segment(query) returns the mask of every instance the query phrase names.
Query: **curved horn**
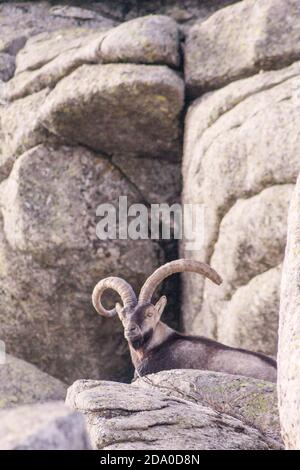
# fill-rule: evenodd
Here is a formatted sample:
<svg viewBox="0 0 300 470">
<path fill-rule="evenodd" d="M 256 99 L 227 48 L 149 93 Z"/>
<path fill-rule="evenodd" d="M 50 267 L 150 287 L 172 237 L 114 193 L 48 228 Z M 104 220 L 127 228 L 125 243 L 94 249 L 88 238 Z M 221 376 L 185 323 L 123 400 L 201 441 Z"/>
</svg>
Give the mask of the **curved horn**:
<svg viewBox="0 0 300 470">
<path fill-rule="evenodd" d="M 118 293 L 122 300 L 124 308 L 125 307 L 137 304 L 137 299 L 132 287 L 124 279 L 117 277 L 108 277 L 98 282 L 93 291 L 92 298 L 93 305 L 99 314 L 108 317 L 113 317 L 117 313 L 115 308 L 108 310 L 104 308 L 101 302 L 101 298 L 104 291 L 108 289 L 112 289 Z"/>
<path fill-rule="evenodd" d="M 164 265 L 159 268 L 147 279 L 142 288 L 140 292 L 139 299 L 139 303 L 143 303 L 150 302 L 153 294 L 158 285 L 167 277 L 175 273 L 184 272 L 188 271 L 197 273 L 203 275 L 208 278 L 215 283 L 219 285 L 222 283 L 222 279 L 217 272 L 208 265 L 208 264 L 192 260 L 184 259 L 180 259 L 168 263 Z"/>
</svg>

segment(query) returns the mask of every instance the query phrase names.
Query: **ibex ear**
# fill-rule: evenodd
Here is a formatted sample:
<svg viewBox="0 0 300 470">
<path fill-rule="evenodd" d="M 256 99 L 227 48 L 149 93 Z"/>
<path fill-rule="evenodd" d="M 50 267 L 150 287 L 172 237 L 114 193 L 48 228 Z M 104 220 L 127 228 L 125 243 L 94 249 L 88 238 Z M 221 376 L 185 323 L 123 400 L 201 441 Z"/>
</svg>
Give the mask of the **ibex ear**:
<svg viewBox="0 0 300 470">
<path fill-rule="evenodd" d="M 117 302 L 115 306 L 115 308 L 120 319 L 122 319 L 122 314 L 123 308 L 120 304 L 120 303 Z"/>
<path fill-rule="evenodd" d="M 167 299 L 166 296 L 163 295 L 157 302 L 155 305 L 155 309 L 156 309 L 159 315 L 159 317 L 161 316 L 167 303 Z"/>
</svg>

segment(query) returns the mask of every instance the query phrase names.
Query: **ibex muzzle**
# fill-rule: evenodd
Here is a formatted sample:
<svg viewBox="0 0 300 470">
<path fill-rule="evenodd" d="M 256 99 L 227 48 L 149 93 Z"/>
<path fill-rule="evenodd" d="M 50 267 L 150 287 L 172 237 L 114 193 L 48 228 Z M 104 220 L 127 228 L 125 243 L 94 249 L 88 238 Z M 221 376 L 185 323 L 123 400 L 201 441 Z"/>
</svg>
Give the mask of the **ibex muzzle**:
<svg viewBox="0 0 300 470">
<path fill-rule="evenodd" d="M 171 274 L 188 271 L 203 275 L 216 284 L 221 284 L 222 280 L 218 273 L 205 263 L 184 259 L 180 259 L 166 264 L 157 269 L 146 281 L 142 287 L 138 300 L 130 284 L 121 278 L 115 277 L 109 277 L 100 281 L 94 289 L 92 298 L 95 309 L 103 316 L 110 317 L 118 315 L 124 327 L 124 335 L 128 342 L 132 359 L 137 375 L 145 375 L 163 370 L 188 368 L 216 371 L 255 377 L 262 380 L 276 381 L 276 362 L 271 358 L 259 353 L 233 348 L 203 337 L 185 335 L 170 328 L 160 320 L 168 299 L 163 295 L 154 305 L 151 301 L 154 291 L 161 282 Z M 114 309 L 108 310 L 104 308 L 101 302 L 101 296 L 106 289 L 112 289 L 116 291 L 122 300 L 123 305 L 117 303 Z"/>
</svg>

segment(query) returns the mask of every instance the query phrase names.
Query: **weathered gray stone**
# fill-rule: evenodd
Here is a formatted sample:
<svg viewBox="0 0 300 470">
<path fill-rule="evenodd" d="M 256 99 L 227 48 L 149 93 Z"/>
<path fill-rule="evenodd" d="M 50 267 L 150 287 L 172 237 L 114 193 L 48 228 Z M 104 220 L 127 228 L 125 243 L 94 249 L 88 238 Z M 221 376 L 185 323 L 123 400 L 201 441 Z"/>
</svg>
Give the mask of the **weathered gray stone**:
<svg viewBox="0 0 300 470">
<path fill-rule="evenodd" d="M 38 35 L 28 40 L 25 46 L 18 54 L 16 60 L 16 76 L 9 82 L 6 92 L 7 99 L 11 100 L 18 99 L 47 87 L 54 87 L 57 82 L 83 64 L 124 62 L 147 64 L 164 64 L 178 67 L 180 59 L 179 52 L 179 32 L 177 24 L 169 18 L 161 15 L 152 15 L 143 18 L 139 18 L 125 23 L 108 31 L 102 29 L 98 31 L 81 28 L 71 28 Z"/>
<path fill-rule="evenodd" d="M 15 55 L 21 50 L 29 37 L 37 35 L 25 45 L 24 50 L 17 59 L 17 72 L 36 66 L 41 58 L 40 66 L 46 60 L 56 54 L 58 48 L 68 48 L 76 45 L 75 36 L 91 34 L 91 29 L 96 29 L 98 35 L 114 26 L 118 23 L 97 13 L 80 8 L 75 8 L 76 14 L 71 6 L 60 7 L 60 12 L 51 9 L 51 5 L 47 1 L 40 2 L 12 3 L 8 2 L 0 5 L 0 28 L 1 32 L 0 43 L 0 79 L 7 80 L 12 77 L 15 66 Z M 63 60 L 56 59 L 53 64 L 46 66 L 40 72 L 25 73 L 12 81 L 6 95 L 12 97 L 21 97 L 33 91 L 39 91 L 45 86 L 52 85 L 63 75 L 79 64 L 83 63 L 75 53 L 75 58 L 70 52 L 63 54 Z M 16 24 L 22 25 L 22 28 L 16 28 Z M 68 36 L 70 42 L 65 41 Z"/>
<path fill-rule="evenodd" d="M 280 418 L 284 442 L 287 449 L 300 450 L 300 346 L 300 303 L 299 280 L 300 267 L 299 262 L 300 236 L 299 218 L 300 204 L 300 177 L 298 179 L 289 211 L 288 224 L 288 233 L 287 244 L 284 262 L 281 288 L 280 307 L 279 347 L 278 356 L 278 383 L 279 405 Z"/>
<path fill-rule="evenodd" d="M 237 289 L 265 271 L 276 267 L 283 259 L 286 214 L 291 185 L 295 183 L 300 168 L 298 156 L 299 152 L 299 84 L 300 62 L 279 71 L 266 72 L 253 77 L 235 82 L 220 90 L 205 95 L 194 102 L 186 115 L 183 170 L 183 202 L 203 204 L 205 208 L 204 245 L 199 251 L 187 251 L 183 242 L 181 250 L 183 256 L 211 263 L 225 279 L 221 287 L 214 286 L 195 275 L 184 276 L 184 290 L 183 315 L 186 328 L 198 334 L 208 334 L 227 341 L 228 337 L 218 333 L 231 323 L 230 300 Z M 261 322 L 265 323 L 265 295 L 257 297 L 262 303 L 256 306 L 257 315 L 261 311 Z M 227 219 L 233 221 L 230 212 L 234 217 L 234 226 L 227 225 L 227 230 L 220 232 L 220 227 L 225 224 Z M 275 351 L 277 346 L 265 343 L 265 352 Z M 250 342 L 254 345 L 259 329 L 258 324 Z M 278 302 L 273 302 L 273 315 L 278 316 Z M 249 295 L 249 307 L 243 302 L 244 310 L 252 310 L 251 299 Z M 269 202 L 264 201 L 264 190 L 269 192 Z M 262 292 L 269 288 L 256 282 Z M 276 339 L 275 329 L 269 338 Z M 231 337 L 237 337 L 231 328 Z M 207 298 L 206 306 L 203 305 L 203 298 Z"/>
<path fill-rule="evenodd" d="M 88 431 L 92 445 L 96 449 L 112 450 L 139 449 L 179 449 L 183 450 L 192 449 L 202 450 L 207 449 L 279 449 L 281 445 L 278 428 L 277 410 L 275 404 L 274 385 L 235 376 L 233 384 L 232 377 L 220 374 L 181 370 L 164 372 L 146 377 L 131 385 L 112 382 L 88 381 L 77 381 L 69 388 L 66 401 L 68 405 L 85 413 Z M 230 407 L 229 402 L 234 397 L 237 403 Z M 248 398 L 242 398 L 242 390 L 248 393 Z M 207 395 L 211 395 L 211 401 L 207 403 Z M 268 429 L 268 436 L 262 429 Z M 234 412 L 240 417 L 235 417 Z"/>
<path fill-rule="evenodd" d="M 41 108 L 39 117 L 41 122 L 49 131 L 66 139 L 70 142 L 86 145 L 96 151 L 101 151 L 109 154 L 122 152 L 150 157 L 162 155 L 166 158 L 175 159 L 180 153 L 179 136 L 179 115 L 183 106 L 184 94 L 183 82 L 176 73 L 164 66 L 160 66 L 124 64 L 109 64 L 105 65 L 85 65 L 80 67 L 67 77 L 60 81 L 53 91 L 49 95 Z"/>
<path fill-rule="evenodd" d="M 180 179 L 178 161 L 180 154 L 180 114 L 184 99 L 184 86 L 179 74 L 164 66 L 123 65 L 79 66 L 83 64 L 101 62 L 101 44 L 108 24 L 95 25 L 93 12 L 59 9 L 51 10 L 55 17 L 51 28 L 46 26 L 47 18 L 39 30 L 34 19 L 49 15 L 49 10 L 35 10 L 29 3 L 27 11 L 31 16 L 32 29 L 2 45 L 8 53 L 17 54 L 17 70 L 14 78 L 5 85 L 6 96 L 11 102 L 4 102 L 1 91 L 1 150 L 0 154 L 1 204 L 0 276 L 2 280 L 0 302 L 0 336 L 5 338 L 10 351 L 67 382 L 86 376 L 129 380 L 131 364 L 119 320 L 106 320 L 97 316 L 91 304 L 91 292 L 98 279 L 114 274 L 123 276 L 138 290 L 148 274 L 166 259 L 162 250 L 171 251 L 152 240 L 98 240 L 96 236 L 96 208 L 101 202 L 117 204 L 119 195 L 128 196 L 128 202 L 167 202 L 179 197 Z M 153 38 L 156 48 L 156 60 L 177 61 L 179 35 L 174 20 L 149 18 L 137 22 L 158 21 L 166 31 L 161 34 L 170 41 L 166 51 L 161 48 L 158 36 Z M 72 101 L 62 104 L 64 111 L 70 109 L 69 117 L 63 120 L 69 130 L 64 137 L 56 128 L 49 131 L 48 122 L 56 124 L 61 108 L 51 109 L 50 94 Z M 63 84 L 73 80 L 72 70 L 80 71 L 77 85 L 64 96 Z M 145 158 L 153 147 L 162 163 Z M 77 138 L 88 147 L 96 149 L 97 154 L 77 146 Z M 112 145 L 114 155 L 110 163 L 103 153 L 111 150 Z M 94 91 L 99 95 L 100 102 L 93 103 Z M 177 312 L 175 308 L 171 319 L 177 324 Z M 112 90 L 115 84 L 111 71 L 116 71 L 116 90 Z M 166 175 L 159 174 L 163 166 Z M 135 124 L 131 113 L 136 113 Z M 69 95 L 74 93 L 75 102 Z M 72 106 L 79 112 L 73 113 Z M 171 44 L 172 33 L 175 41 Z"/>
<path fill-rule="evenodd" d="M 14 57 L 9 54 L 5 53 L 0 53 L 0 80 L 7 81 L 13 76 L 15 68 L 15 61 Z"/>
<path fill-rule="evenodd" d="M 235 347 L 262 352 L 270 356 L 276 357 L 278 341 L 278 318 L 281 276 L 281 265 L 254 276 L 246 285 L 238 288 L 231 297 L 230 301 L 224 305 L 224 311 L 222 317 L 222 321 L 218 322 L 219 331 L 218 335 L 225 344 L 230 344 Z"/>
<path fill-rule="evenodd" d="M 136 157 L 129 158 L 125 155 L 114 155 L 112 159 L 113 164 L 122 169 L 127 178 L 136 185 L 147 203 L 152 204 L 161 204 L 162 201 L 171 204 L 180 202 L 181 190 L 181 177 L 180 173 L 179 162 L 171 162 L 160 159 L 155 159 Z"/>
<path fill-rule="evenodd" d="M 228 374 L 209 371 L 191 370 L 171 370 L 161 372 L 137 379 L 132 385 L 154 390 L 158 389 L 170 397 L 176 397 L 207 406 L 221 413 L 225 413 L 240 419 L 250 426 L 253 426 L 267 436 L 281 442 L 280 428 L 278 412 L 276 385 L 272 383 L 242 376 L 233 376 Z"/>
<path fill-rule="evenodd" d="M 247 284 L 255 275 L 260 274 L 282 262 L 286 239 L 286 216 L 294 185 L 290 184 L 283 184 L 273 186 L 265 189 L 253 197 L 238 200 L 222 219 L 217 240 L 214 247 L 214 252 L 211 258 L 213 265 L 224 275 L 224 280 L 217 292 L 224 291 L 224 298 L 229 298 L 234 289 Z M 223 257 L 226 252 L 226 261 Z"/>
<path fill-rule="evenodd" d="M 1 206 L 5 229 L 1 229 L 0 256 L 1 293 L 0 300 L 0 337 L 5 338 L 7 349 L 17 356 L 28 360 L 47 372 L 68 382 L 88 374 L 93 378 L 128 378 L 130 367 L 128 351 L 118 319 L 105 319 L 97 315 L 91 304 L 92 289 L 98 280 L 109 275 L 123 275 L 137 291 L 146 278 L 164 259 L 162 252 L 157 243 L 151 240 L 99 240 L 96 235 L 96 207 L 102 203 L 110 203 L 117 206 L 119 195 L 128 195 L 128 205 L 134 202 L 142 202 L 139 193 L 120 171 L 104 158 L 81 147 L 54 147 L 40 144 L 18 158 L 8 179 L 3 182 L 1 188 Z"/>
<path fill-rule="evenodd" d="M 48 403 L 23 406 L 8 410 L 4 410 L 0 412 L 1 425 L 0 432 L 0 450 L 84 450 L 90 448 L 83 417 L 78 413 L 71 411 L 65 406 L 63 402 Z"/>
<path fill-rule="evenodd" d="M 300 5 L 298 0 L 263 0 L 258 3 L 254 0 L 244 0 L 244 1 L 220 10 L 205 21 L 195 25 L 188 34 L 185 49 L 185 74 L 189 93 L 194 96 L 202 93 L 207 90 L 217 88 L 239 78 L 251 75 L 261 70 L 283 67 L 300 58 L 300 48 L 299 44 L 300 34 L 299 22 L 300 18 Z"/>
<path fill-rule="evenodd" d="M 183 31 L 188 31 L 191 26 L 198 20 L 203 20 L 220 8 L 224 8 L 228 4 L 234 3 L 238 0 L 211 0 L 208 2 L 199 2 L 199 0 L 168 0 L 166 3 L 159 0 L 150 0 L 128 1 L 126 10 L 124 16 L 120 10 L 120 2 L 117 0 L 109 0 L 108 4 L 104 2 L 98 3 L 92 7 L 103 14 L 113 15 L 121 19 L 127 20 L 130 19 L 148 14 L 161 14 L 169 16 L 179 23 Z"/>
<path fill-rule="evenodd" d="M 0 409 L 42 402 L 58 400 L 63 400 L 66 395 L 66 385 L 54 378 L 43 372 L 31 364 L 8 354 L 6 356 L 6 363 L 0 365 Z"/>
<path fill-rule="evenodd" d="M 57 6 L 53 6 L 50 10 L 50 14 L 55 17 L 70 18 L 77 20 L 89 21 L 92 20 L 100 21 L 105 20 L 101 16 L 94 11 L 89 9 L 77 7 L 76 6 L 68 5 L 63 6 L 59 5 Z M 106 22 L 108 20 L 105 18 Z M 87 3 L 89 2 L 84 2 Z"/>
<path fill-rule="evenodd" d="M 43 89 L 49 87 L 53 88 L 57 82 L 80 66 L 87 63 L 96 63 L 101 62 L 100 51 L 100 46 L 105 33 L 101 32 L 94 33 L 89 32 L 83 36 L 73 40 L 73 47 L 71 42 L 62 45 L 66 46 L 59 53 L 55 55 L 55 48 L 53 52 L 54 56 L 52 60 L 49 52 L 49 47 L 51 51 L 52 40 L 43 44 L 42 51 L 37 51 L 36 61 L 45 61 L 40 68 L 35 64 L 37 68 L 30 69 L 30 64 L 28 69 L 18 74 L 7 84 L 5 96 L 10 101 L 38 92 Z M 32 48 L 29 44 L 28 49 L 32 50 L 34 56 L 36 52 L 35 43 Z"/>
<path fill-rule="evenodd" d="M 35 2 L 9 2 L 1 3 L 0 8 L 0 27 L 1 31 L 0 44 L 0 51 L 7 52 L 14 56 L 24 45 L 26 39 L 30 37 L 46 31 L 48 32 L 62 29 L 83 27 L 86 28 L 95 28 L 98 30 L 104 30 L 114 26 L 117 22 L 100 14 L 92 15 L 94 14 L 84 8 L 76 8 L 76 13 L 74 13 L 74 7 L 68 6 L 61 8 L 59 15 L 57 9 L 53 9 L 50 3 L 46 1 Z M 16 25 L 21 25 L 22 27 L 16 28 Z"/>
<path fill-rule="evenodd" d="M 111 27 L 121 22 L 152 14 L 167 15 L 179 23 L 184 31 L 189 29 L 197 20 L 204 20 L 218 9 L 239 0 L 214 0 L 199 3 L 199 0 L 169 0 L 165 3 L 158 0 L 141 0 L 137 2 L 133 0 L 127 1 L 125 9 L 123 3 L 118 0 L 105 0 L 100 2 L 86 1 L 81 8 L 70 5 L 58 5 L 52 6 L 49 2 L 43 1 L 38 2 L 34 1 L 28 2 L 6 2 L 1 4 L 0 26 L 4 36 L 0 38 L 0 49 L 2 44 L 16 41 L 14 46 L 17 50 L 21 47 L 17 43 L 23 31 L 15 27 L 16 22 L 23 26 L 24 33 L 29 37 L 43 31 L 50 31 L 65 28 L 71 28 L 76 26 L 97 28 Z"/>
<path fill-rule="evenodd" d="M 56 136 L 50 136 L 48 131 L 40 124 L 38 117 L 38 113 L 41 106 L 50 90 L 46 89 L 9 104 L 4 104 L 0 109 L 1 124 L 3 136 L 1 140 L 0 167 L 0 181 L 8 177 L 16 158 L 24 152 L 47 140 L 54 142 L 60 141 Z"/>
<path fill-rule="evenodd" d="M 180 59 L 179 50 L 179 30 L 176 22 L 167 16 L 159 15 L 150 15 L 144 17 L 135 19 L 124 23 L 107 33 L 101 45 L 101 55 L 103 62 L 107 63 L 116 62 L 123 62 L 147 64 L 161 64 L 178 67 Z"/>
<path fill-rule="evenodd" d="M 16 74 L 19 74 L 25 71 L 32 71 L 42 67 L 56 58 L 63 52 L 82 47 L 84 43 L 94 37 L 101 36 L 100 31 L 96 30 L 96 31 L 81 27 L 82 28 L 70 28 L 41 33 L 28 39 L 25 45 L 18 53 L 16 57 Z"/>
<path fill-rule="evenodd" d="M 7 97 L 12 99 L 23 97 L 29 93 L 36 92 L 49 85 L 53 86 L 59 78 L 85 62 L 84 57 L 89 61 L 90 57 L 84 47 L 79 47 L 81 41 L 84 45 L 84 36 L 92 36 L 94 30 L 98 36 L 118 23 L 90 10 L 68 6 L 52 9 L 48 2 L 39 2 L 13 3 L 0 4 L 0 27 L 1 31 L 0 44 L 0 53 L 4 53 L 0 63 L 5 59 L 5 69 L 2 74 L 5 80 L 12 77 L 14 69 L 15 55 L 20 51 L 17 58 L 17 71 L 19 75 L 12 80 L 7 89 Z M 17 24 L 22 25 L 22 29 L 14 27 Z M 34 70 L 39 66 L 42 70 Z M 62 55 L 61 61 L 59 58 L 61 51 Z M 73 50 L 78 47 L 79 51 Z"/>
<path fill-rule="evenodd" d="M 286 216 L 294 185 L 275 185 L 248 199 L 238 200 L 223 218 L 219 228 L 218 238 L 215 243 L 211 263 L 217 271 L 222 274 L 224 280 L 221 286 L 217 287 L 208 282 L 205 288 L 202 310 L 202 315 L 207 319 L 206 328 L 208 334 L 216 334 L 220 341 L 225 342 L 229 339 L 225 331 L 229 329 L 237 335 L 238 323 L 230 324 L 234 317 L 231 313 L 231 304 L 232 296 L 243 286 L 249 286 L 249 282 L 266 271 L 282 263 L 286 239 Z M 270 288 L 268 278 L 260 277 L 260 282 L 256 283 L 256 289 L 262 291 L 262 298 L 258 298 L 261 303 L 256 305 L 256 314 L 257 322 L 256 327 L 253 331 L 254 338 L 247 323 L 246 323 L 250 340 L 256 351 L 258 349 L 254 339 L 265 323 L 265 308 L 263 300 L 264 296 L 264 291 Z M 273 326 L 270 337 L 271 343 L 261 344 L 262 352 L 271 351 L 274 356 L 277 352 L 278 302 L 275 302 L 269 315 L 275 316 L 275 322 L 268 324 L 269 329 Z M 245 313 L 250 317 L 254 290 L 248 298 L 249 305 L 244 304 Z M 278 282 L 275 287 L 279 288 Z M 209 317 L 212 322 L 210 326 Z"/>
</svg>

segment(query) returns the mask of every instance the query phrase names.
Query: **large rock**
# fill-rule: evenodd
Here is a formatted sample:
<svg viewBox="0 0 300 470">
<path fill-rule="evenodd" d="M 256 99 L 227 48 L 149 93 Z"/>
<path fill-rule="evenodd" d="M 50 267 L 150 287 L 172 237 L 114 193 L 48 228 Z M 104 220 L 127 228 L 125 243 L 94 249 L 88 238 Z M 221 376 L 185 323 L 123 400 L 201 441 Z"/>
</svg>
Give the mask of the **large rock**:
<svg viewBox="0 0 300 470">
<path fill-rule="evenodd" d="M 106 30 L 118 23 L 96 12 L 92 12 L 84 8 L 65 6 L 62 8 L 52 7 L 50 3 L 46 1 L 40 2 L 5 2 L 0 4 L 0 23 L 1 27 L 0 50 L 8 53 L 14 56 L 24 45 L 26 40 L 32 36 L 42 32 L 46 32 L 71 28 L 94 28 L 98 30 Z M 22 25 L 22 28 L 16 28 L 16 24 Z"/>
<path fill-rule="evenodd" d="M 66 139 L 70 142 L 82 144 L 97 151 L 101 151 L 107 154 L 124 153 L 149 157 L 162 155 L 171 159 L 178 157 L 180 150 L 179 140 L 180 136 L 179 123 L 179 115 L 183 106 L 184 96 L 184 87 L 183 82 L 177 74 L 165 66 L 160 66 L 124 64 L 109 64 L 105 65 L 83 65 L 61 81 L 47 97 L 40 111 L 40 121 L 51 132 Z"/>
<path fill-rule="evenodd" d="M 217 287 L 195 275 L 184 276 L 184 288 L 183 317 L 186 329 L 198 334 L 210 335 L 233 346 L 244 346 L 241 322 L 248 327 L 246 346 L 275 356 L 277 345 L 279 267 L 283 258 L 285 242 L 287 209 L 293 187 L 300 169 L 299 156 L 299 84 L 300 62 L 279 71 L 267 72 L 233 83 L 222 89 L 205 95 L 194 102 L 189 109 L 186 117 L 183 170 L 183 202 L 204 205 L 205 211 L 204 240 L 202 248 L 197 251 L 189 251 L 183 242 L 182 254 L 187 257 L 211 263 L 225 279 L 221 287 Z M 261 336 L 267 322 L 269 330 L 263 341 Z"/>
<path fill-rule="evenodd" d="M 8 177 L 14 163 L 18 156 L 27 150 L 34 147 L 44 141 L 50 141 L 54 143 L 59 141 L 57 137 L 50 135 L 48 131 L 42 126 L 38 118 L 38 112 L 42 104 L 49 92 L 49 89 L 45 89 L 39 92 L 5 105 L 0 108 L 0 112 L 1 124 L 3 136 L 0 143 L 0 182 Z"/>
<path fill-rule="evenodd" d="M 196 96 L 207 90 L 217 88 L 239 78 L 251 75 L 261 70 L 279 68 L 287 65 L 300 58 L 300 32 L 299 28 L 300 14 L 300 5 L 298 0 L 263 0 L 258 3 L 254 0 L 247 0 L 220 10 L 204 22 L 200 22 L 193 27 L 188 34 L 185 49 L 185 73 L 187 85 L 190 94 Z"/>
<path fill-rule="evenodd" d="M 199 0 L 170 0 L 166 1 L 156 0 L 127 0 L 125 8 L 124 2 L 117 0 L 106 0 L 96 1 L 91 0 L 83 2 L 85 7 L 95 11 L 108 18 L 112 18 L 119 21 L 126 21 L 146 15 L 154 14 L 166 15 L 178 22 L 183 30 L 188 30 L 195 21 L 206 18 L 219 9 L 238 0 L 211 0 L 208 2 L 199 2 Z M 72 8 L 69 7 L 65 14 L 65 7 L 60 6 L 51 8 L 51 14 L 62 11 L 65 18 Z"/>
<path fill-rule="evenodd" d="M 236 377 L 207 372 L 181 370 L 164 372 L 142 378 L 132 385 L 111 382 L 89 381 L 77 381 L 68 389 L 67 404 L 86 415 L 87 426 L 92 445 L 96 449 L 110 450 L 159 449 L 203 450 L 208 449 L 279 449 L 282 445 L 278 430 L 278 420 L 274 385 L 243 377 Z"/>
<path fill-rule="evenodd" d="M 6 355 L 6 362 L 0 366 L 0 408 L 8 408 L 17 406 L 49 401 L 64 400 L 66 393 L 66 385 L 60 381 L 48 375 L 29 363 L 10 355 Z"/>
<path fill-rule="evenodd" d="M 70 28 L 44 32 L 33 36 L 29 38 L 23 48 L 21 48 L 16 57 L 16 69 L 15 73 L 18 75 L 26 71 L 33 71 L 41 68 L 52 61 L 59 56 L 62 52 L 66 52 L 75 49 L 81 48 L 83 44 L 84 44 L 92 38 L 101 36 L 101 35 L 98 29 L 96 31 L 81 27 L 74 28 Z"/>
<path fill-rule="evenodd" d="M 276 387 L 273 383 L 258 380 L 253 378 L 209 371 L 191 370 L 176 370 L 164 371 L 144 377 L 138 378 L 132 385 L 145 388 L 154 391 L 158 389 L 166 394 L 170 397 L 176 397 L 185 399 L 192 402 L 199 403 L 208 406 L 221 413 L 225 413 L 238 418 L 257 429 L 267 436 L 281 443 L 280 425 L 279 420 Z"/>
<path fill-rule="evenodd" d="M 255 276 L 245 285 L 238 288 L 232 296 L 228 306 L 224 306 L 224 315 L 221 314 L 218 322 L 223 342 L 227 344 L 233 344 L 237 347 L 253 350 L 261 351 L 270 356 L 276 356 L 278 340 L 278 315 L 280 299 L 281 265 L 279 265 Z"/>
<path fill-rule="evenodd" d="M 8 45 L 14 54 L 24 43 L 27 38 L 44 31 L 51 31 L 76 27 L 102 29 L 106 29 L 120 23 L 147 15 L 166 15 L 180 24 L 182 29 L 186 32 L 196 21 L 205 19 L 217 10 L 227 5 L 237 2 L 239 0 L 211 0 L 207 2 L 199 2 L 199 0 L 169 0 L 165 3 L 158 0 L 138 0 L 128 0 L 125 7 L 124 2 L 117 0 L 104 0 L 100 2 L 90 1 L 81 2 L 81 7 L 70 5 L 57 5 L 53 6 L 53 2 L 49 2 L 44 1 L 9 2 L 0 3 L 0 25 L 2 34 L 0 40 L 0 48 Z M 16 28 L 15 24 L 20 24 L 23 28 Z"/>
<path fill-rule="evenodd" d="M 8 410 L 4 410 L 0 412 L 1 425 L 0 432 L 0 450 L 86 450 L 90 448 L 83 417 L 78 413 L 70 410 L 61 402 L 56 402 L 23 406 Z"/>
<path fill-rule="evenodd" d="M 29 39 L 24 47 L 18 53 L 16 59 L 16 75 L 9 83 L 6 92 L 7 99 L 12 100 L 20 98 L 48 87 L 53 88 L 57 82 L 83 64 L 100 63 L 119 63 L 154 64 L 167 65 L 178 68 L 180 61 L 180 55 L 179 32 L 177 23 L 166 16 L 158 15 L 152 15 L 130 21 L 108 31 L 102 30 L 90 30 L 83 28 L 70 28 L 63 30 L 40 34 Z M 7 68 L 7 80 L 14 72 Z"/>
<path fill-rule="evenodd" d="M 70 43 L 74 31 L 83 35 L 87 34 L 88 29 L 96 29 L 99 33 L 109 29 L 119 23 L 98 13 L 82 8 L 67 6 L 58 8 L 52 7 L 50 3 L 45 1 L 39 2 L 5 2 L 0 4 L 0 28 L 1 32 L 0 43 L 0 79 L 7 80 L 12 77 L 15 67 L 15 57 L 18 52 L 24 45 L 28 39 L 42 32 L 48 34 L 54 31 L 59 32 L 53 36 L 56 37 L 56 46 L 52 43 L 48 49 L 48 54 L 51 55 L 50 49 L 57 50 L 60 46 L 63 47 L 63 38 L 69 37 Z M 16 29 L 16 24 L 23 26 Z M 36 58 L 36 49 L 33 54 Z M 23 68 L 21 63 L 19 69 Z M 26 56 L 27 47 L 25 53 Z"/>
<path fill-rule="evenodd" d="M 175 67 L 179 66 L 180 59 L 179 38 L 179 31 L 177 23 L 169 17 L 161 15 L 149 15 L 126 22 L 110 31 L 106 35 L 101 45 L 100 52 L 102 60 L 106 63 L 119 62 L 153 64 L 163 64 Z"/>
<path fill-rule="evenodd" d="M 125 154 L 117 154 L 112 157 L 112 163 L 121 169 L 126 176 L 139 190 L 142 196 L 147 204 L 161 204 L 162 201 L 171 204 L 181 201 L 181 175 L 179 169 L 179 163 L 161 159 L 155 159 L 139 157 L 128 158 Z"/>
<path fill-rule="evenodd" d="M 1 204 L 3 219 L 0 247 L 1 307 L 0 337 L 5 339 L 8 351 L 39 366 L 51 374 L 68 382 L 87 374 L 94 378 L 128 378 L 130 362 L 120 323 L 117 319 L 104 319 L 97 315 L 91 304 L 91 292 L 97 280 L 110 275 L 121 275 L 132 283 L 137 290 L 152 271 L 164 258 L 161 250 L 156 242 L 151 240 L 99 240 L 96 235 L 96 207 L 102 203 L 111 203 L 117 207 L 119 195 L 127 195 L 129 205 L 133 202 L 143 202 L 139 192 L 123 175 L 118 169 L 105 159 L 81 147 L 40 145 L 19 156 L 9 177 L 1 185 Z"/>
<path fill-rule="evenodd" d="M 128 205 L 133 203 L 178 202 L 180 190 L 181 114 L 184 104 L 184 84 L 179 71 L 171 70 L 180 66 L 180 33 L 175 21 L 163 15 L 152 15 L 130 21 L 114 28 L 118 21 L 107 20 L 96 10 L 65 6 L 52 7 L 46 2 L 36 8 L 30 3 L 22 9 L 16 3 L 10 13 L 24 23 L 23 36 L 13 35 L 1 44 L 0 52 L 16 57 L 16 74 L 1 89 L 0 172 L 1 192 L 0 276 L 2 280 L 0 300 L 0 337 L 4 337 L 10 351 L 67 382 L 86 377 L 129 380 L 131 363 L 119 320 L 106 320 L 96 314 L 91 304 L 91 292 L 98 279 L 111 275 L 121 275 L 138 290 L 145 279 L 157 266 L 176 254 L 174 243 L 148 240 L 99 240 L 96 235 L 96 209 L 100 203 L 111 203 L 118 207 L 119 196 L 128 196 Z M 173 293 L 169 317 L 174 326 L 178 325 L 177 295 Z M 12 26 L 9 20 L 5 27 L 7 32 Z M 2 12 L 10 11 L 6 5 Z"/>
<path fill-rule="evenodd" d="M 217 271 L 221 272 L 224 280 L 222 285 L 218 288 L 208 283 L 205 288 L 202 313 L 207 319 L 206 327 L 209 334 L 214 334 L 223 342 L 231 344 L 237 347 L 246 347 L 241 329 L 247 328 L 247 338 L 246 342 L 249 349 L 261 351 L 276 356 L 277 344 L 278 316 L 280 279 L 280 270 L 278 276 L 278 266 L 282 262 L 286 239 L 286 216 L 294 185 L 276 185 L 265 189 L 257 195 L 244 200 L 238 200 L 222 219 L 219 230 L 218 238 L 214 246 L 214 251 L 211 257 L 211 263 Z M 266 301 L 273 295 L 275 289 L 276 293 L 266 309 Z M 263 340 L 257 343 L 257 337 L 263 334 Z M 210 331 L 209 318 L 212 322 Z M 243 302 L 238 301 L 242 296 Z"/>
<path fill-rule="evenodd" d="M 68 38 L 69 34 L 66 39 L 62 38 L 60 51 L 56 52 L 55 47 L 50 54 L 52 47 L 53 37 L 60 42 L 59 36 L 64 35 L 56 32 L 44 40 L 39 41 L 34 37 L 32 41 L 28 41 L 25 47 L 25 53 L 22 49 L 16 58 L 20 63 L 19 69 L 14 77 L 7 84 L 5 96 L 10 101 L 25 97 L 30 94 L 38 92 L 48 87 L 53 88 L 57 82 L 77 68 L 86 63 L 96 63 L 101 62 L 100 51 L 100 46 L 102 41 L 105 36 L 104 32 L 96 32 L 84 31 L 77 37 L 73 38 Z M 41 43 L 40 47 L 36 47 L 36 42 Z"/>
<path fill-rule="evenodd" d="M 287 449 L 300 450 L 300 335 L 300 286 L 299 282 L 300 266 L 299 258 L 300 242 L 300 221 L 299 217 L 300 209 L 300 179 L 299 177 L 297 183 L 289 211 L 288 224 L 288 237 L 283 270 L 280 303 L 280 317 L 279 340 L 278 363 L 278 381 L 279 407 L 283 438 Z"/>
</svg>

